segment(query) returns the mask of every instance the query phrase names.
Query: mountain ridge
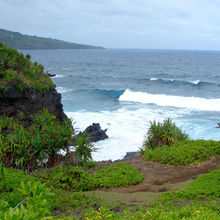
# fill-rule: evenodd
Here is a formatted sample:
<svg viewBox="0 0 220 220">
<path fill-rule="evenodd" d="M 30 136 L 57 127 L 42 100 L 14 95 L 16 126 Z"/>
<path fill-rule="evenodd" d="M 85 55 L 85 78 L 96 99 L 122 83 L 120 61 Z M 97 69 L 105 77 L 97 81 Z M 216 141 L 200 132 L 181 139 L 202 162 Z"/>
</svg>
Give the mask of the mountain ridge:
<svg viewBox="0 0 220 220">
<path fill-rule="evenodd" d="M 17 49 L 23 50 L 34 49 L 32 50 L 39 49 L 104 49 L 103 47 L 87 45 L 85 44 L 81 44 L 73 43 L 65 41 L 49 38 L 33 36 L 21 34 L 20 32 L 16 32 L 10 31 L 4 29 L 0 29 L 0 40 L 4 43 Z"/>
</svg>

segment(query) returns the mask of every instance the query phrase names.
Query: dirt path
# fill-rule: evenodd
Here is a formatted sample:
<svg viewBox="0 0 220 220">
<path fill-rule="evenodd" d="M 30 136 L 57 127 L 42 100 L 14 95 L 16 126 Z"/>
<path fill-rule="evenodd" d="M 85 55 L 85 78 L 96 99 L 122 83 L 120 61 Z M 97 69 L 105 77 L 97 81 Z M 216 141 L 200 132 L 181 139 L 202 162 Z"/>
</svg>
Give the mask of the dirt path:
<svg viewBox="0 0 220 220">
<path fill-rule="evenodd" d="M 130 160 L 124 161 L 127 164 L 134 167 L 140 171 L 144 175 L 144 179 L 140 184 L 130 186 L 113 188 L 104 190 L 103 189 L 100 191 L 115 192 L 125 193 L 144 192 L 160 192 L 169 191 L 174 183 L 183 182 L 187 180 L 193 179 L 197 177 L 198 175 L 206 173 L 210 170 L 220 168 L 220 156 L 214 157 L 207 161 L 198 165 L 194 165 L 185 167 L 177 167 L 166 165 L 155 163 L 157 162 L 145 161 L 142 156 L 137 156 Z"/>
</svg>

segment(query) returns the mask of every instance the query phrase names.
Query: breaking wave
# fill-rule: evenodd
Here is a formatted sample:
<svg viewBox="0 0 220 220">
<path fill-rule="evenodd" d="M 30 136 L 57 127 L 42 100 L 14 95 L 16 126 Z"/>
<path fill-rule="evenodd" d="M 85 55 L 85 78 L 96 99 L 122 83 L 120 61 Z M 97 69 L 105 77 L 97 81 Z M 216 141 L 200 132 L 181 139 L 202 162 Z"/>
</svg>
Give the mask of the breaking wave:
<svg viewBox="0 0 220 220">
<path fill-rule="evenodd" d="M 119 97 L 119 101 L 140 102 L 140 103 L 151 104 L 155 104 L 159 106 L 169 106 L 181 108 L 186 108 L 199 110 L 214 111 L 220 111 L 220 98 L 216 99 L 211 99 L 195 97 L 191 97 L 177 96 L 161 94 L 151 94 L 144 92 L 134 92 L 128 89 Z"/>
</svg>

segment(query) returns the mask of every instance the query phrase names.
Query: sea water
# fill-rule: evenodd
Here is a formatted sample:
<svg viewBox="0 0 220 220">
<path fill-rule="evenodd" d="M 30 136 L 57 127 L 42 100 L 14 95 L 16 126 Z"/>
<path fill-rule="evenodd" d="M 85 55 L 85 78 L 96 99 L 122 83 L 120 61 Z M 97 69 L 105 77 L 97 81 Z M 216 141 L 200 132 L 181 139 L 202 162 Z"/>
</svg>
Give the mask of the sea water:
<svg viewBox="0 0 220 220">
<path fill-rule="evenodd" d="M 144 137 L 149 127 L 150 121 L 156 120 L 161 121 L 169 117 L 183 130 L 193 139 L 207 139 L 220 140 L 220 129 L 215 127 L 220 119 L 220 52 L 214 51 L 192 51 L 170 50 L 125 50 L 108 49 L 104 50 L 42 50 L 22 51 L 31 54 L 32 60 L 44 65 L 46 70 L 57 76 L 52 79 L 56 85 L 56 90 L 62 94 L 62 103 L 66 114 L 73 119 L 74 125 L 78 130 L 82 130 L 93 123 L 99 123 L 103 129 L 107 129 L 108 139 L 94 143 L 99 150 L 92 155 L 95 160 L 115 160 L 123 158 L 127 152 L 139 150 L 143 143 Z"/>
</svg>

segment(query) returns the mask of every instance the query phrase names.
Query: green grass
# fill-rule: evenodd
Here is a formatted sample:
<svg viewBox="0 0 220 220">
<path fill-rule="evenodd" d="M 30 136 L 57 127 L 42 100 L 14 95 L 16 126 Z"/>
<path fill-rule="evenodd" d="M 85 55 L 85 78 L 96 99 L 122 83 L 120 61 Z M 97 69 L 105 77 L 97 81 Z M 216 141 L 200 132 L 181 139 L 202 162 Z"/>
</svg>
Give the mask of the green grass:
<svg viewBox="0 0 220 220">
<path fill-rule="evenodd" d="M 166 193 L 161 197 L 161 202 L 163 203 L 170 202 L 170 200 L 173 204 L 175 200 L 177 202 L 191 200 L 219 200 L 220 196 L 220 169 L 216 169 L 207 174 L 203 175 L 200 176 L 191 183 L 185 190 L 181 190 L 176 192 L 172 192 Z"/>
<path fill-rule="evenodd" d="M 71 192 L 56 188 L 53 188 L 54 197 L 48 197 L 46 203 L 48 208 L 45 216 L 53 216 L 53 219 L 85 219 L 89 220 L 96 219 L 135 219 L 153 219 L 157 220 L 184 219 L 193 219 L 197 220 L 204 219 L 220 219 L 220 169 L 217 169 L 207 174 L 202 175 L 195 180 L 184 190 L 163 193 L 160 198 L 149 206 L 137 207 L 130 207 L 120 204 L 113 206 L 115 207 L 105 205 L 102 201 L 92 194 L 90 195 L 80 192 Z M 14 218 L 9 218 L 10 216 L 7 210 L 11 207 L 15 207 L 20 202 L 24 200 L 25 196 L 26 195 L 19 190 L 22 180 L 25 184 L 29 182 L 34 184 L 40 179 L 29 175 L 22 171 L 4 168 L 6 179 L 7 190 L 0 189 L 0 205 L 1 209 L 0 214 L 3 209 L 7 215 L 7 219 L 23 219 L 28 216 L 31 219 L 41 219 L 37 213 L 36 209 L 31 211 L 31 207 L 27 207 L 23 213 L 19 207 L 17 213 L 23 214 L 21 218 L 14 214 Z M 41 217 L 44 217 L 44 212 L 41 212 Z M 35 217 L 33 218 L 30 216 L 31 212 Z M 45 190 L 42 185 L 39 189 Z M 4 207 L 4 203 L 8 203 L 8 205 Z M 15 212 L 12 209 L 11 212 Z M 23 190 L 23 192 L 28 190 Z"/>
<path fill-rule="evenodd" d="M 8 220 L 13 219 L 19 220 L 28 219 L 42 219 L 41 217 L 54 215 L 57 216 L 53 219 L 65 219 L 65 215 L 72 215 L 71 219 L 78 219 L 79 215 L 82 215 L 87 212 L 88 209 L 92 207 L 96 209 L 102 205 L 101 200 L 96 197 L 92 194 L 87 196 L 85 193 L 77 192 L 75 193 L 55 188 L 53 188 L 53 195 L 47 196 L 46 200 L 42 197 L 45 193 L 45 191 L 51 191 L 45 188 L 40 182 L 39 178 L 29 175 L 22 170 L 10 169 L 4 168 L 5 177 L 4 180 L 1 180 L 0 189 L 0 219 Z M 31 197 L 31 202 L 35 202 L 30 207 L 25 202 L 23 208 L 19 207 L 15 213 L 12 209 L 27 198 L 27 196 Z M 39 200 L 37 202 L 35 196 Z M 22 188 L 22 182 L 24 183 Z M 30 193 L 31 191 L 31 195 L 28 195 Z M 4 181 L 4 184 L 1 183 Z M 33 186 L 33 189 L 30 188 Z M 37 204 L 38 206 L 33 205 Z M 39 218 L 39 214 L 41 215 Z M 3 216 L 7 216 L 4 218 Z"/>
<path fill-rule="evenodd" d="M 35 63 L 30 62 L 30 56 L 29 54 L 25 56 L 16 49 L 6 45 L 0 42 L 0 89 L 6 92 L 11 88 L 16 87 L 22 92 L 28 88 L 33 88 L 41 92 L 47 91 L 56 87 L 50 78 L 44 71 L 44 67 Z"/>
<path fill-rule="evenodd" d="M 176 220 L 181 219 L 193 219 L 197 220 L 206 219 L 220 219 L 220 168 L 207 174 L 201 176 L 195 180 L 184 190 L 173 192 L 164 193 L 160 198 L 149 207 L 149 203 L 147 208 L 143 206 L 142 208 L 125 208 L 124 212 L 123 209 L 118 213 L 113 212 L 107 207 L 103 206 L 98 210 L 90 209 L 88 213 L 86 213 L 86 217 L 91 220 L 100 219 L 106 220 L 109 219 L 143 219 L 168 220 L 172 219 Z"/>
<path fill-rule="evenodd" d="M 160 148 L 151 149 L 147 149 L 144 153 L 144 159 L 149 160 L 164 164 L 168 164 L 176 166 L 184 166 L 192 164 L 197 164 L 199 163 L 207 160 L 213 156 L 220 155 L 220 143 L 219 141 L 215 141 L 209 140 L 211 141 L 201 140 L 189 140 L 185 141 L 181 141 L 171 145 L 172 146 L 164 146 Z"/>
</svg>

